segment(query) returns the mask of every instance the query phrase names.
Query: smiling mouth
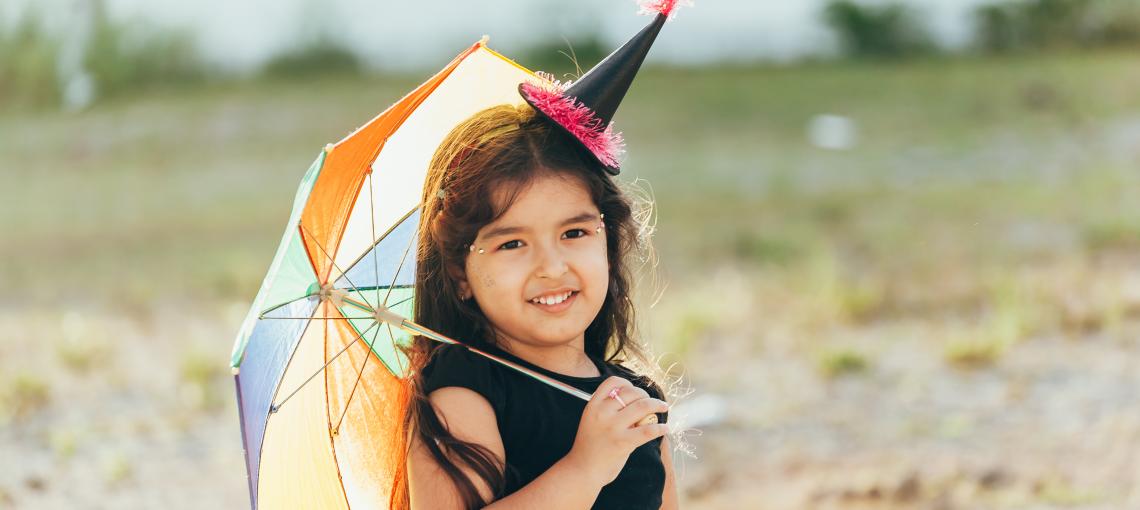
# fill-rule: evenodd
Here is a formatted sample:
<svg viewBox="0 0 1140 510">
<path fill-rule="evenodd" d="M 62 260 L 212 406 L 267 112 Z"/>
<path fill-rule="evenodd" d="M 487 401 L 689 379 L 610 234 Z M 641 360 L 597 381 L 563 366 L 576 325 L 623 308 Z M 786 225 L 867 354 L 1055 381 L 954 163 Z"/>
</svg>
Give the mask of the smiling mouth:
<svg viewBox="0 0 1140 510">
<path fill-rule="evenodd" d="M 580 291 L 568 291 L 563 293 L 550 296 L 543 296 L 529 300 L 528 302 L 544 310 L 553 312 L 562 310 L 570 306 Z"/>
</svg>

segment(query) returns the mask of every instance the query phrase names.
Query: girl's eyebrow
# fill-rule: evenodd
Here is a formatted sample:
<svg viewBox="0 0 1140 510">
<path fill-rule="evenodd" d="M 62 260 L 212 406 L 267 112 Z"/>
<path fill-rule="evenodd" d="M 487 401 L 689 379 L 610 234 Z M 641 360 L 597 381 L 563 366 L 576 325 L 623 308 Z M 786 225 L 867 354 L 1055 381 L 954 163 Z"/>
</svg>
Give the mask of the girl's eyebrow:
<svg viewBox="0 0 1140 510">
<path fill-rule="evenodd" d="M 491 229 L 483 235 L 486 238 L 491 238 L 499 236 L 524 232 L 528 231 L 530 227 L 518 226 L 500 226 Z M 601 220 L 598 214 L 588 212 L 584 212 L 576 215 L 563 221 L 559 226 L 566 226 L 572 224 L 596 220 Z"/>
</svg>

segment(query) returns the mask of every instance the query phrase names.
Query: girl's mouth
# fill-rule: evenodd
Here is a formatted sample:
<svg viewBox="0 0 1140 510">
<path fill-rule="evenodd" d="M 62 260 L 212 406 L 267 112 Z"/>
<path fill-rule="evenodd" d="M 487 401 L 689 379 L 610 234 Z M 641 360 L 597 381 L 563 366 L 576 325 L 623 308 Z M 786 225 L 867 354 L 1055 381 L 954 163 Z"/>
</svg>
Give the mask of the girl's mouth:
<svg viewBox="0 0 1140 510">
<path fill-rule="evenodd" d="M 549 313 L 556 313 L 568 309 L 576 299 L 580 291 L 568 291 L 561 295 L 533 299 L 527 302 Z"/>
</svg>

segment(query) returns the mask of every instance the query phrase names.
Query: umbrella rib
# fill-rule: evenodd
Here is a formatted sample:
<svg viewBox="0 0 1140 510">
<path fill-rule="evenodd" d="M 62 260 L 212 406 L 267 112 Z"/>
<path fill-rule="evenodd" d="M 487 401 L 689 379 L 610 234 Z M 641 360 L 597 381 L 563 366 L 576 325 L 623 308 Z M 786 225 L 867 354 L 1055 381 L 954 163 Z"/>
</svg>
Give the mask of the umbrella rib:
<svg viewBox="0 0 1140 510">
<path fill-rule="evenodd" d="M 338 432 L 349 407 L 353 397 L 361 379 L 366 366 L 373 353 L 372 348 L 380 331 L 379 328 L 373 335 L 372 342 L 368 344 L 368 349 L 365 354 L 365 358 L 361 366 L 349 395 L 344 405 L 340 416 L 335 427 L 333 428 L 334 434 Z"/>
<path fill-rule="evenodd" d="M 406 257 L 411 247 L 415 242 L 416 236 L 412 235 L 409 240 L 409 244 L 406 247 L 389 286 L 382 304 L 386 306 L 391 293 L 396 281 L 397 280 L 401 270 L 403 269 Z"/>
<path fill-rule="evenodd" d="M 373 249 L 404 222 L 409 217 L 418 210 L 421 209 L 422 204 L 418 204 L 411 209 L 397 220 L 393 224 L 387 231 L 376 239 L 369 250 Z M 367 256 L 369 252 L 365 251 L 349 265 L 350 269 L 354 267 L 359 263 Z M 378 281 L 376 285 L 380 285 Z"/>
<path fill-rule="evenodd" d="M 390 305 L 384 305 L 389 308 L 393 308 L 413 299 L 414 299 L 414 295 L 403 299 Z"/>
<path fill-rule="evenodd" d="M 395 334 L 391 327 L 391 324 L 385 322 L 385 325 L 388 330 L 392 345 L 395 347 L 396 345 L 396 341 Z M 402 374 L 407 374 L 407 367 L 404 366 L 402 362 L 400 362 L 401 358 L 400 356 L 396 356 L 396 359 L 399 364 L 400 372 Z"/>
<path fill-rule="evenodd" d="M 310 295 L 303 296 L 289 300 L 266 309 L 259 314 L 259 319 L 265 318 L 265 314 L 267 314 L 296 302 L 302 299 L 308 298 L 313 296 L 315 294 L 308 294 Z"/>
<path fill-rule="evenodd" d="M 301 227 L 313 241 L 326 257 L 335 269 L 341 273 L 348 283 L 351 291 L 356 292 L 360 295 L 366 304 L 371 308 L 376 308 L 368 300 L 366 296 L 359 290 L 343 270 L 335 263 L 335 259 L 329 255 L 327 251 L 316 239 L 310 231 L 301 223 Z"/>
<path fill-rule="evenodd" d="M 362 376 L 365 367 L 374 352 L 373 348 L 379 329 L 369 345 L 369 350 L 362 365 L 352 389 L 336 425 L 333 430 L 338 432 L 342 423 Z M 388 331 L 392 346 L 396 348 L 396 342 L 395 335 L 390 324 L 386 323 L 384 325 Z M 407 368 L 401 362 L 399 366 L 401 374 L 406 373 Z M 392 305 L 394 307 L 411 299 L 411 297 L 402 300 Z M 399 363 L 400 358 L 398 355 L 396 358 Z"/>
<path fill-rule="evenodd" d="M 279 411 L 281 407 L 300 391 L 306 385 L 318 375 L 322 373 L 325 369 L 345 352 L 353 345 L 362 338 L 362 336 L 378 324 L 374 322 L 367 328 L 356 335 L 353 341 L 340 350 L 337 354 L 332 357 L 319 369 L 311 375 L 279 403 L 272 405 L 270 409 L 270 415 Z"/>
<path fill-rule="evenodd" d="M 343 316 L 337 317 L 265 317 L 263 316 L 258 318 L 261 320 L 311 320 L 309 319 L 318 320 L 352 320 L 348 317 Z"/>
<path fill-rule="evenodd" d="M 376 248 L 380 242 L 376 240 L 375 211 L 375 206 L 373 194 L 373 171 L 369 167 L 368 178 L 368 184 L 370 213 L 371 237 L 375 242 L 371 250 L 373 257 L 374 279 L 375 284 L 379 285 L 378 251 Z M 339 430 L 339 421 L 337 427 Z M 385 303 L 387 298 L 385 297 Z"/>
</svg>

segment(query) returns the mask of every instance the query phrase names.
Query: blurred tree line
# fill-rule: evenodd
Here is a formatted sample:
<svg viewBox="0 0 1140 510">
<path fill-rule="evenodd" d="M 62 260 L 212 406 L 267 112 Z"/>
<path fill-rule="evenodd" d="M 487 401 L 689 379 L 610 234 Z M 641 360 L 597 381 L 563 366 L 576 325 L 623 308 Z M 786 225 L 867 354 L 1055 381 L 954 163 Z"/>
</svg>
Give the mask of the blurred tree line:
<svg viewBox="0 0 1140 510">
<path fill-rule="evenodd" d="M 117 21 L 107 15 L 105 0 L 86 0 L 74 3 L 80 10 L 69 17 L 75 22 L 64 30 L 48 30 L 44 22 L 47 15 L 30 8 L 14 24 L 0 18 L 0 111 L 63 106 L 67 109 L 81 109 L 96 100 L 110 99 L 152 88 L 200 85 L 206 81 L 236 78 L 204 62 L 195 49 L 193 37 L 185 31 L 151 28 L 141 23 Z M 367 71 L 358 55 L 334 39 L 328 32 L 307 26 L 295 44 L 286 48 L 244 78 L 282 80 L 303 79 L 316 76 L 361 76 Z M 585 29 L 576 38 L 541 43 L 525 49 L 517 57 L 529 66 L 550 72 L 562 81 L 573 79 L 602 59 L 610 50 L 595 29 Z"/>
<path fill-rule="evenodd" d="M 82 107 L 96 96 L 109 97 L 156 86 L 170 86 L 199 83 L 212 74 L 196 53 L 189 34 L 172 30 L 146 29 L 142 26 L 116 22 L 108 18 L 103 0 L 91 0 L 77 4 L 81 12 L 74 26 L 69 26 L 58 35 L 47 30 L 38 11 L 29 8 L 22 18 L 11 24 L 0 23 L 0 111 L 16 106 L 31 107 L 56 106 L 62 103 L 75 102 L 74 106 Z"/>
<path fill-rule="evenodd" d="M 191 34 L 168 29 L 148 29 L 144 24 L 113 21 L 106 15 L 105 0 L 87 0 L 76 3 L 86 9 L 79 27 L 69 27 L 62 38 L 47 30 L 33 8 L 15 23 L 0 23 L 0 109 L 58 106 L 79 109 L 94 101 L 157 86 L 180 86 L 220 78 L 224 74 L 205 63 L 195 51 Z M 992 53 L 1140 46 L 1140 0 L 998 0 L 976 7 L 973 12 L 973 51 Z M 895 0 L 831 0 L 823 7 L 822 20 L 836 33 L 846 57 L 857 58 L 900 58 L 941 53 L 924 20 L 922 12 L 911 3 Z M 274 57 L 254 73 L 254 78 L 288 79 L 331 74 L 362 74 L 365 69 L 357 55 L 325 34 L 316 33 Z M 554 41 L 521 51 L 519 60 L 534 68 L 546 70 L 563 80 L 573 78 L 605 56 L 609 50 L 596 32 L 585 31 L 572 40 Z"/>
<path fill-rule="evenodd" d="M 1126 46 L 1140 46 L 1140 0 L 1003 0 L 980 5 L 973 10 L 973 49 L 985 53 L 998 53 L 1018 51 L 1041 51 L 1063 49 L 1085 49 Z M 939 51 L 919 11 L 911 4 L 895 1 L 885 3 L 849 0 L 832 0 L 823 9 L 823 20 L 837 35 L 847 56 L 861 58 L 897 58 L 934 53 Z"/>
<path fill-rule="evenodd" d="M 976 42 L 981 49 L 992 52 L 1070 48 L 1090 48 L 1112 46 L 1140 46 L 1140 1 L 1130 0 L 1034 0 L 1026 2 L 1003 2 L 981 6 L 975 10 Z"/>
<path fill-rule="evenodd" d="M 62 105 L 67 108 L 82 108 L 96 99 L 106 99 L 157 87 L 191 86 L 223 78 L 225 73 L 206 63 L 195 49 L 193 36 L 185 31 L 149 27 L 142 23 L 117 21 L 108 16 L 104 0 L 86 0 L 75 4 L 79 9 L 71 18 L 75 23 L 61 31 L 48 31 L 38 10 L 28 9 L 22 18 L 11 24 L 0 23 L 0 112 L 14 108 L 35 108 Z M 337 74 L 359 74 L 364 67 L 356 55 L 324 34 L 315 33 L 271 58 L 253 73 L 255 78 L 288 79 L 306 76 Z"/>
</svg>

